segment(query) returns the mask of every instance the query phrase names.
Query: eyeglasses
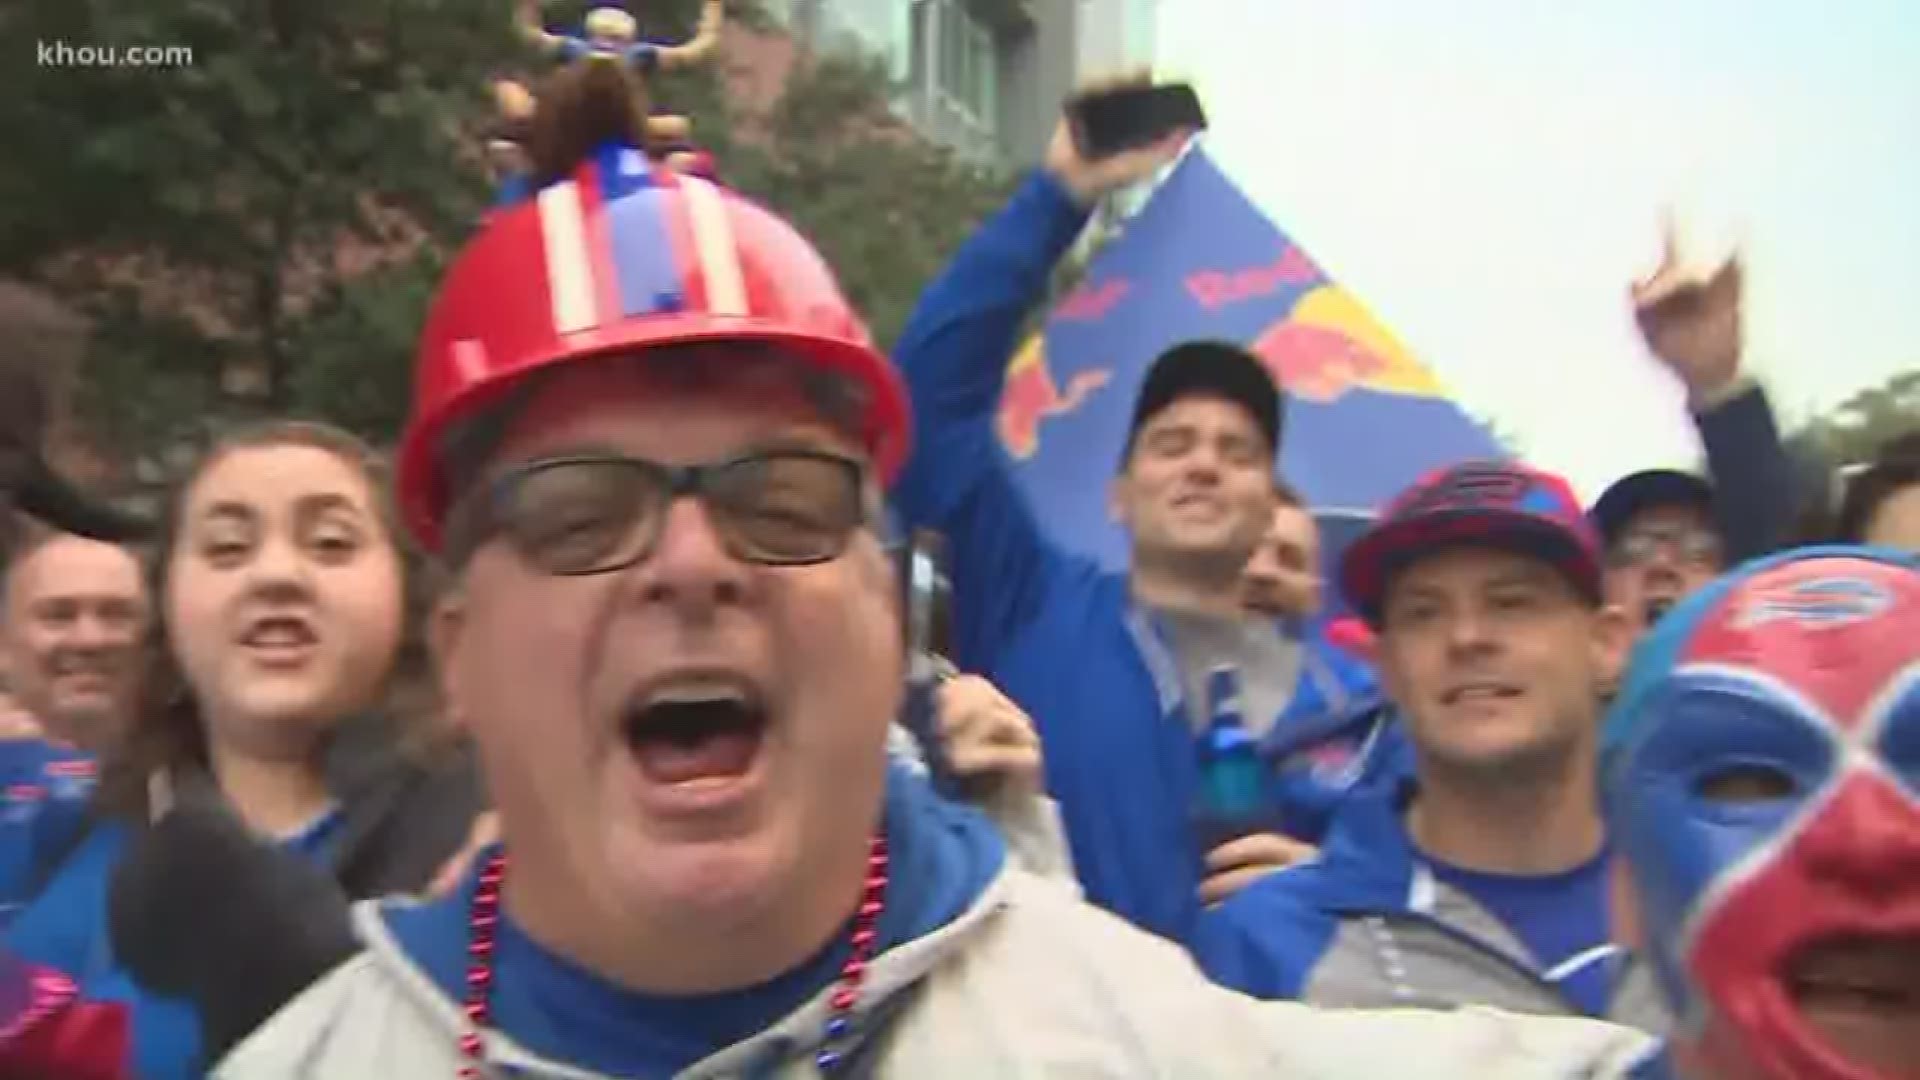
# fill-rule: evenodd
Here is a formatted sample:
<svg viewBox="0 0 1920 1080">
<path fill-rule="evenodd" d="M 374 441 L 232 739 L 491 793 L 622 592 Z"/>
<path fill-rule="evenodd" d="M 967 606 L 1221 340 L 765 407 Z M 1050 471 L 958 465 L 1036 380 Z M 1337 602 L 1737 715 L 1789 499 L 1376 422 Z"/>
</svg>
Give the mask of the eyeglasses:
<svg viewBox="0 0 1920 1080">
<path fill-rule="evenodd" d="M 1702 528 L 1637 528 L 1623 535 L 1608 551 L 1608 563 L 1616 568 L 1636 568 L 1651 562 L 1664 549 L 1672 552 L 1678 561 L 1689 566 L 1711 568 L 1718 567 L 1722 560 L 1722 547 L 1718 537 L 1710 531 Z"/>
<path fill-rule="evenodd" d="M 553 575 L 588 575 L 624 569 L 648 558 L 657 546 L 671 505 L 681 497 L 698 497 L 726 551 L 740 561 L 780 567 L 816 564 L 838 558 L 867 517 L 863 500 L 865 468 L 854 459 L 822 451 L 794 449 L 760 452 L 717 463 L 675 466 L 615 455 L 554 458 L 521 465 L 493 479 L 476 503 L 474 519 L 449 531 L 466 541 L 449 547 L 467 553 L 498 531 L 527 564 Z"/>
</svg>

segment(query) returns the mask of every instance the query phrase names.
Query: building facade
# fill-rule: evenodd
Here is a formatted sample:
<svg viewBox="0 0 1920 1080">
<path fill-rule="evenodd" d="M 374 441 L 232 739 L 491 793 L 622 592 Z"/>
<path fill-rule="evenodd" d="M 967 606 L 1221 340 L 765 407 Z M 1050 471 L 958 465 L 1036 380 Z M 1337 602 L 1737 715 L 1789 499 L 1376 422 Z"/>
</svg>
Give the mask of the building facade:
<svg viewBox="0 0 1920 1080">
<path fill-rule="evenodd" d="M 853 49 L 884 62 L 895 87 L 895 105 L 902 116 L 929 137 L 977 160 L 1016 165 L 1038 160 L 1057 117 L 1059 104 L 1077 82 L 1094 74 L 1150 65 L 1158 0 L 769 0 L 768 9 L 800 40 L 818 50 Z"/>
</svg>

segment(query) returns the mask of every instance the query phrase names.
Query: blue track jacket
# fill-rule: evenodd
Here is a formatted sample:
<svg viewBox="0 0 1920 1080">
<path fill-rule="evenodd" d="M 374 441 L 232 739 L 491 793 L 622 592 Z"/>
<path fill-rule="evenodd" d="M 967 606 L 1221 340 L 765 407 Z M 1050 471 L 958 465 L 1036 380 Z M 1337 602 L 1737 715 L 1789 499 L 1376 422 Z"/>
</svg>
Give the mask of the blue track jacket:
<svg viewBox="0 0 1920 1080">
<path fill-rule="evenodd" d="M 956 663 L 989 678 L 1031 714 L 1043 739 L 1049 788 L 1060 805 L 1075 865 L 1089 899 L 1156 933 L 1186 944 L 1198 917 L 1203 852 L 1191 816 L 1197 781 L 1194 743 L 1177 666 L 1152 617 L 1133 604 L 1125 577 L 1057 548 L 1042 532 L 995 434 L 994 415 L 1022 321 L 1043 295 L 1050 271 L 1081 230 L 1086 215 L 1050 176 L 1036 173 L 968 242 L 922 297 L 895 355 L 909 386 L 917 430 L 913 454 L 893 494 L 894 508 L 908 527 L 936 529 L 947 537 L 954 593 Z M 1340 791 L 1405 762 L 1404 743 L 1388 719 L 1367 666 L 1309 634 L 1302 686 L 1268 739 L 1278 823 L 1314 838 Z"/>
</svg>

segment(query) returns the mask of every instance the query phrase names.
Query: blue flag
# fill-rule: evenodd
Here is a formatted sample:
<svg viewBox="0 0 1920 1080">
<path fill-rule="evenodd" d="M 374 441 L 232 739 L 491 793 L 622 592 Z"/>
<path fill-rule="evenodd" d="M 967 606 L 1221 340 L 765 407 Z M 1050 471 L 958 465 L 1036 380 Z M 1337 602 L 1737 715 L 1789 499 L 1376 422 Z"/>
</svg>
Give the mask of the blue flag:
<svg viewBox="0 0 1920 1080">
<path fill-rule="evenodd" d="M 1062 543 L 1118 569 L 1126 564 L 1125 536 L 1109 517 L 1106 502 L 1138 386 L 1152 360 L 1173 343 L 1202 338 L 1238 341 L 1263 359 L 1288 395 L 1280 460 L 1284 475 L 1317 512 L 1328 565 L 1385 501 L 1429 470 L 1469 458 L 1505 457 L 1492 435 L 1449 400 L 1435 376 L 1246 198 L 1202 150 L 1187 154 L 1150 201 L 1094 258 L 1083 281 L 1011 361 L 997 429 L 1043 522 Z"/>
</svg>

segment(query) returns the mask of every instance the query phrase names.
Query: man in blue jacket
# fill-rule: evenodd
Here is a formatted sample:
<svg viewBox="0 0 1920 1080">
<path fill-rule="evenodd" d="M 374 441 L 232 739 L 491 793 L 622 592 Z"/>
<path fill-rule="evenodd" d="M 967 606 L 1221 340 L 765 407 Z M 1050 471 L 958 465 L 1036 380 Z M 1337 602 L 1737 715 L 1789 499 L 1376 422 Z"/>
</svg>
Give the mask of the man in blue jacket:
<svg viewBox="0 0 1920 1080">
<path fill-rule="evenodd" d="M 1512 463 L 1473 462 L 1443 470 L 1408 489 L 1343 557 L 1341 579 L 1348 601 L 1377 632 L 1379 669 L 1415 751 L 1413 779 L 1354 794 L 1342 804 L 1319 858 L 1259 881 L 1205 917 L 1195 952 L 1216 980 L 1261 997 L 1360 1007 L 1489 1005 L 1517 1011 L 1606 1017 L 1660 1034 L 1666 1022 L 1650 979 L 1613 944 L 1606 839 L 1594 788 L 1600 688 L 1617 674 L 1630 634 L 1619 610 L 1602 605 L 1599 543 L 1565 480 Z"/>
<path fill-rule="evenodd" d="M 119 736 L 136 689 L 138 648 L 148 602 L 136 557 L 120 542 L 140 537 L 146 523 L 88 499 L 47 465 L 39 450 L 37 417 L 16 415 L 21 403 L 45 395 L 31 356 L 9 356 L 0 365 L 0 475 L 0 589 L 0 660 L 12 698 L 36 721 L 39 731 L 12 731 L 0 740 L 0 929 L 29 900 L 82 833 L 95 783 L 95 758 Z"/>
<path fill-rule="evenodd" d="M 1248 729 L 1283 768 L 1311 769 L 1314 739 L 1354 739 L 1371 748 L 1378 735 L 1326 720 L 1377 703 L 1365 666 L 1270 620 L 1249 620 L 1241 605 L 1240 574 L 1271 521 L 1281 402 L 1271 377 L 1259 362 L 1235 346 L 1201 341 L 1177 346 L 1155 364 L 1142 389 L 1112 495 L 1113 510 L 1132 537 L 1132 564 L 1127 574 L 1111 574 L 1054 546 L 1043 534 L 994 432 L 994 413 L 1022 321 L 1043 296 L 1049 274 L 1102 196 L 1161 167 L 1176 154 L 1185 136 L 1092 162 L 1080 156 L 1063 124 L 1056 132 L 1043 169 L 1028 178 L 1005 209 L 981 228 L 925 293 L 896 350 L 918 426 L 914 453 L 892 497 L 907 524 L 945 533 L 951 555 L 957 664 L 990 677 L 1032 715 L 1043 737 L 1048 785 L 1062 809 L 1074 861 L 1088 898 L 1146 928 L 1184 943 L 1201 911 L 1201 880 L 1212 873 L 1212 892 L 1239 884 L 1299 853 L 1280 833 L 1294 828 L 1275 785 L 1272 830 L 1204 846 L 1192 816 L 1197 787 L 1196 732 L 1208 719 L 1197 689 L 1216 665 L 1240 670 Z M 1367 771 L 1360 763 L 1323 771 L 1324 782 L 1344 786 Z M 1316 667 L 1339 673 L 1323 683 L 1301 674 Z"/>
</svg>

